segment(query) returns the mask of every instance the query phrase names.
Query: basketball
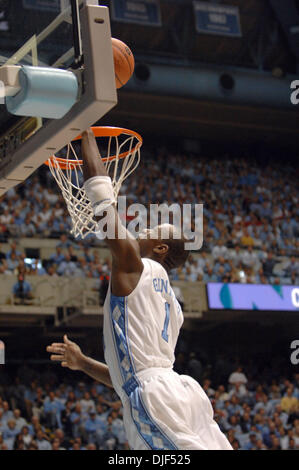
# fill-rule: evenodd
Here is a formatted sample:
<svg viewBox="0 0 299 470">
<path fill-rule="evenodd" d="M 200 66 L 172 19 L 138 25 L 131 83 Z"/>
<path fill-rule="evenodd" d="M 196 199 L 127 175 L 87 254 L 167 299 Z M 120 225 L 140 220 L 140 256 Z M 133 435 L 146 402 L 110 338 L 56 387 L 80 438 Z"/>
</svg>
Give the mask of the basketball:
<svg viewBox="0 0 299 470">
<path fill-rule="evenodd" d="M 129 47 L 123 42 L 117 39 L 112 38 L 112 45 L 113 51 L 115 72 L 116 88 L 118 89 L 125 85 L 129 80 L 133 74 L 135 65 L 135 62 L 133 54 Z"/>
</svg>

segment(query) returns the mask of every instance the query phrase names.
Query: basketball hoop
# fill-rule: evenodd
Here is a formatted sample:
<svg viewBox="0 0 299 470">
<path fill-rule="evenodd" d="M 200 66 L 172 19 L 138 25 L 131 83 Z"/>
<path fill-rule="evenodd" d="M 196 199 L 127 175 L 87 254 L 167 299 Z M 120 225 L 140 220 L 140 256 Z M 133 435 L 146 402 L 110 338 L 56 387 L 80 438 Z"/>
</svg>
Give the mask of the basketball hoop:
<svg viewBox="0 0 299 470">
<path fill-rule="evenodd" d="M 72 228 L 71 233 L 76 237 L 82 237 L 83 239 L 88 235 L 96 232 L 98 223 L 94 218 L 93 210 L 83 187 L 84 182 L 82 169 L 83 161 L 79 159 L 80 147 L 76 148 L 76 143 L 83 138 L 79 135 L 73 142 L 69 143 L 65 149 L 54 155 L 46 162 L 61 191 L 67 205 L 68 210 L 72 220 Z M 92 130 L 97 140 L 99 148 L 99 156 L 104 163 L 106 170 L 112 181 L 115 199 L 117 199 L 122 183 L 137 167 L 140 161 L 140 151 L 143 141 L 141 136 L 137 133 L 128 129 L 113 127 L 93 127 Z"/>
</svg>

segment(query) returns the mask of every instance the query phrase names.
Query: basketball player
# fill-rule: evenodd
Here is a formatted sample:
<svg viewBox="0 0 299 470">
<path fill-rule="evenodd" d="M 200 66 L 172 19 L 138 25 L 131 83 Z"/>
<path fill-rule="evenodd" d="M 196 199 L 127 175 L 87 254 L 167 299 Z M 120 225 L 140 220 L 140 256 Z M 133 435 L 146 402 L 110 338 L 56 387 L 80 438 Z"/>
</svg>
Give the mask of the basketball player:
<svg viewBox="0 0 299 470">
<path fill-rule="evenodd" d="M 175 239 L 173 225 L 167 239 L 162 238 L 163 227 L 159 226 L 142 234 L 138 240 L 134 239 L 121 224 L 116 208 L 111 180 L 108 176 L 101 160 L 93 132 L 89 130 L 83 134 L 82 142 L 84 187 L 93 208 L 96 217 L 100 219 L 104 213 L 109 214 L 108 221 L 114 224 L 115 236 L 106 240 L 112 255 L 111 282 L 104 306 L 104 331 L 105 359 L 108 366 L 83 355 L 79 347 L 64 335 L 64 343 L 55 343 L 47 348 L 52 360 L 60 361 L 62 366 L 83 371 L 95 379 L 115 389 L 122 402 L 124 423 L 130 448 L 136 450 L 148 449 L 157 450 L 186 450 L 233 449 L 213 418 L 213 410 L 209 399 L 199 384 L 189 376 L 179 375 L 173 371 L 174 352 L 183 319 L 182 310 L 169 283 L 168 272 L 184 264 L 188 255 L 184 248 L 185 239 Z"/>
</svg>

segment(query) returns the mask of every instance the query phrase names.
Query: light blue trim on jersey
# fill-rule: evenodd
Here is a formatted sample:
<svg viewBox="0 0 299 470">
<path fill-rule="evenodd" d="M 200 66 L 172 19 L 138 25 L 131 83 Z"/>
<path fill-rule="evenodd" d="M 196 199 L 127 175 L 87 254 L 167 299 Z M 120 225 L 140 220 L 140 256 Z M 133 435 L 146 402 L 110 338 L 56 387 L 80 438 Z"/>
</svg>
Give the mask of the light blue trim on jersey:
<svg viewBox="0 0 299 470">
<path fill-rule="evenodd" d="M 140 403 L 140 408 L 144 407 L 143 408 L 147 416 L 149 421 L 153 424 L 160 434 L 162 436 L 164 436 L 171 450 L 179 450 L 171 440 L 152 419 L 143 400 L 142 396 L 139 389 L 135 389 L 138 390 L 138 401 L 136 398 L 136 402 L 137 404 L 139 399 Z M 134 363 L 133 357 L 130 350 L 130 345 L 129 340 L 127 344 L 128 348 L 130 361 L 132 365 L 133 370 L 138 383 L 140 386 L 140 383 L 136 374 L 136 371 Z M 126 332 L 128 332 L 128 319 L 129 317 L 127 313 L 127 298 L 125 298 L 125 314 Z M 161 441 L 159 441 L 159 437 L 157 435 L 154 440 L 153 445 L 156 445 L 161 446 Z M 168 447 L 164 449 L 168 451 Z M 153 448 L 149 442 L 149 444 L 152 448 L 153 450 Z"/>
<path fill-rule="evenodd" d="M 123 388 L 130 400 L 132 418 L 139 433 L 142 438 L 151 450 L 177 450 L 177 447 L 171 441 L 160 429 L 150 416 L 142 399 L 140 392 L 138 379 L 135 373 L 134 364 L 130 352 L 129 344 L 127 334 L 126 297 L 116 297 L 111 294 L 110 299 L 110 317 L 112 326 L 119 365 L 124 382 Z"/>
</svg>

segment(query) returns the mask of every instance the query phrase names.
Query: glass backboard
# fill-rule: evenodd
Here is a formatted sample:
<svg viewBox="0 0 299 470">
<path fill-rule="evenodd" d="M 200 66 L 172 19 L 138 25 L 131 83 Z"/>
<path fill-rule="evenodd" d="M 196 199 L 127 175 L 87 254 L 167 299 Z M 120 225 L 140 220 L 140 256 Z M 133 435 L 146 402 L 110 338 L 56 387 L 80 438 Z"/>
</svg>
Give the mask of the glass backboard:
<svg viewBox="0 0 299 470">
<path fill-rule="evenodd" d="M 78 33 L 73 30 L 74 14 L 69 0 L 14 0 L 0 3 L 0 15 L 5 21 L 5 28 L 0 31 L 0 65 L 29 65 L 45 67 L 49 66 L 66 69 L 74 65 L 75 51 L 79 43 Z M 25 119 L 10 115 L 4 106 L 0 106 L 0 129 L 2 133 L 14 126 L 18 127 L 18 122 L 23 123 Z M 24 127 L 30 132 L 43 125 L 43 119 L 26 119 L 29 125 Z M 1 144 L 0 152 L 5 150 L 5 145 Z M 79 0 L 77 4 L 82 5 L 84 0 Z"/>
<path fill-rule="evenodd" d="M 15 172 L 23 158 L 27 161 L 37 146 L 41 145 L 48 150 L 46 159 L 69 142 L 72 137 L 76 137 L 85 128 L 99 120 L 104 114 L 116 104 L 117 98 L 115 87 L 111 87 L 110 81 L 114 84 L 114 72 L 109 13 L 108 7 L 99 6 L 97 0 L 0 0 L 0 67 L 6 65 L 21 65 L 58 68 L 72 71 L 76 74 L 80 86 L 79 101 L 66 119 L 61 119 L 61 123 L 56 125 L 57 133 L 56 145 L 46 140 L 55 137 L 55 124 L 51 120 L 38 117 L 21 117 L 10 114 L 6 108 L 4 99 L 0 97 L 0 196 L 8 189 L 27 177 L 42 163 L 44 156 L 32 160 L 29 164 L 23 165 L 23 170 Z M 74 131 L 64 138 L 59 138 L 59 131 L 65 126 Z M 93 103 L 98 101 L 100 105 L 90 112 Z M 18 150 L 25 143 L 23 154 L 17 155 Z M 83 73 L 85 83 L 89 87 L 83 88 Z M 105 69 L 105 73 L 100 70 L 101 63 Z M 27 145 L 33 138 L 34 145 Z M 110 105 L 106 106 L 102 103 L 109 101 Z M 83 119 L 75 119 L 83 114 Z"/>
<path fill-rule="evenodd" d="M 74 18 L 71 6 L 70 0 L 14 0 L 9 3 L 5 14 L 8 31 L 0 31 L 1 54 L 0 52 L 0 65 L 9 64 L 14 64 L 49 66 L 62 68 L 66 68 L 70 66 L 74 58 L 74 43 L 79 40 L 73 31 L 73 24 Z M 77 4 L 82 5 L 84 0 L 79 0 Z"/>
</svg>

